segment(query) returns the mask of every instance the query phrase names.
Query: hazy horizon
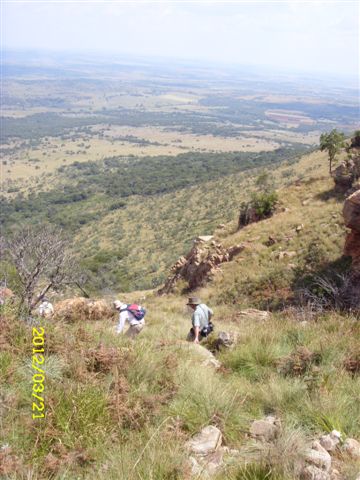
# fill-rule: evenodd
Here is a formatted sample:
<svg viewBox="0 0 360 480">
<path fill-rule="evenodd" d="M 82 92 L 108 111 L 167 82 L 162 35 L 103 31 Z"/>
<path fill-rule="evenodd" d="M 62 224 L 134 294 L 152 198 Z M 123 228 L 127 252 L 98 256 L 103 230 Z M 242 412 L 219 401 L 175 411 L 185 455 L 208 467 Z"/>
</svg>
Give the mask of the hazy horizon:
<svg viewBox="0 0 360 480">
<path fill-rule="evenodd" d="M 225 67 L 262 69 L 280 73 L 298 73 L 359 78 L 359 29 L 358 22 L 359 6 L 357 2 L 258 2 L 254 3 L 194 2 L 181 4 L 171 1 L 163 1 L 154 3 L 94 2 L 74 1 L 61 3 L 36 1 L 21 2 L 8 0 L 2 2 L 2 52 L 5 57 L 12 51 L 38 51 L 47 54 L 81 55 L 110 58 L 130 57 L 134 59 L 142 58 L 149 61 L 198 62 L 201 66 L 221 65 Z"/>
<path fill-rule="evenodd" d="M 127 66 L 131 66 L 135 68 L 146 68 L 157 67 L 179 73 L 181 67 L 183 75 L 190 77 L 194 70 L 200 70 L 205 75 L 220 69 L 225 80 L 235 79 L 240 75 L 253 75 L 259 79 L 267 75 L 273 80 L 286 81 L 304 81 L 312 83 L 324 82 L 329 85 L 343 81 L 342 88 L 358 88 L 360 79 L 358 74 L 348 74 L 341 72 L 316 72 L 309 70 L 300 70 L 296 68 L 274 67 L 267 65 L 256 65 L 225 62 L 218 60 L 213 60 L 160 56 L 144 56 L 118 52 L 114 53 L 104 52 L 93 52 L 88 50 L 78 51 L 63 50 L 29 49 L 23 49 L 3 49 L 1 62 L 3 66 L 14 64 L 21 67 L 32 66 L 47 69 L 51 68 L 68 70 L 74 67 L 81 67 L 92 66 L 100 68 Z M 3 75 L 7 75 L 4 68 Z"/>
</svg>

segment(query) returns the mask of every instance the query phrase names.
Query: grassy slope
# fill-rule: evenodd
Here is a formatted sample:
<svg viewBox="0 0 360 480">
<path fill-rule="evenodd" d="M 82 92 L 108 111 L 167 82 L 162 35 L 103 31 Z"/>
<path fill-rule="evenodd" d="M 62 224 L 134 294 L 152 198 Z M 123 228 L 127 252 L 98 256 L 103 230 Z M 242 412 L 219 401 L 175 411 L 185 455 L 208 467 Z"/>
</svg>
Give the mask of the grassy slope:
<svg viewBox="0 0 360 480">
<path fill-rule="evenodd" d="M 31 332 L 29 327 L 21 326 L 15 320 L 1 330 L 11 348 L 0 354 L 2 393 L 2 442 L 12 446 L 19 473 L 8 478 L 30 478 L 20 472 L 22 463 L 33 479 L 60 478 L 155 479 L 186 479 L 184 441 L 208 423 L 218 425 L 223 432 L 226 445 L 239 448 L 246 444 L 246 434 L 251 420 L 273 412 L 282 418 L 283 431 L 267 458 L 268 466 L 244 469 L 243 465 L 265 457 L 265 452 L 248 451 L 234 464 L 229 464 L 221 478 L 238 479 L 259 479 L 272 469 L 271 479 L 294 479 L 293 462 L 311 438 L 334 428 L 343 432 L 344 436 L 357 436 L 360 426 L 360 407 L 355 400 L 360 394 L 359 377 L 353 377 L 344 370 L 344 360 L 358 351 L 360 335 L 359 324 L 353 317 L 330 313 L 310 318 L 305 311 L 277 313 L 267 323 L 241 322 L 233 314 L 243 305 L 270 304 L 274 298 L 287 297 L 292 279 L 286 263 L 301 264 L 313 237 L 325 245 L 325 264 L 340 256 L 344 235 L 340 214 L 342 201 L 334 198 L 324 199 L 332 184 L 325 176 L 325 167 L 315 167 L 324 157 L 316 153 L 304 158 L 297 168 L 298 175 L 304 174 L 309 181 L 280 190 L 282 205 L 290 210 L 231 234 L 236 224 L 230 222 L 222 234 L 225 245 L 245 241 L 250 245 L 238 259 L 223 266 L 221 274 L 198 294 L 215 309 L 216 328 L 240 333 L 240 343 L 235 349 L 219 355 L 225 369 L 217 374 L 200 367 L 190 346 L 180 342 L 189 328 L 188 314 L 184 308 L 185 298 L 178 295 L 158 298 L 150 292 L 134 292 L 122 298 L 129 301 L 140 301 L 148 306 L 147 328 L 134 344 L 113 335 L 111 322 L 46 325 L 47 337 L 46 390 L 47 420 L 36 425 L 30 417 L 31 374 L 29 369 Z M 321 355 L 320 364 L 299 376 L 282 374 L 277 365 L 301 345 Z M 107 348 L 116 348 L 96 371 L 90 367 L 92 351 L 100 342 Z M 355 480 L 359 466 L 347 459 L 340 467 L 346 480 Z M 287 261 L 274 260 L 272 254 L 281 248 L 298 252 L 298 256 Z M 262 245 L 271 233 L 281 241 L 270 248 Z M 298 235 L 293 232 L 298 224 L 305 225 Z M 310 321 L 305 326 L 299 322 L 299 317 Z M 288 234 L 294 237 L 288 242 L 282 237 Z M 280 280 L 281 288 L 273 288 Z"/>
</svg>

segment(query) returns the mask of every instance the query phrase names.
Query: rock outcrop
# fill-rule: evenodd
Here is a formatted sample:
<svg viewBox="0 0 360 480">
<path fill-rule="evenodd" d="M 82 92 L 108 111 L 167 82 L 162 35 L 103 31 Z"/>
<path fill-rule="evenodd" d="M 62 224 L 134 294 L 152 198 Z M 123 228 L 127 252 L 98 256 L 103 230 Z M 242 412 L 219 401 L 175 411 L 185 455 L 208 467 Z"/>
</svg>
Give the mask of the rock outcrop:
<svg viewBox="0 0 360 480">
<path fill-rule="evenodd" d="M 346 199 L 343 210 L 345 226 L 352 230 L 347 235 L 344 250 L 344 254 L 350 256 L 352 259 L 351 274 L 351 284 L 349 294 L 351 298 L 351 306 L 355 306 L 360 307 L 360 189 Z"/>
<path fill-rule="evenodd" d="M 236 312 L 236 319 L 243 320 L 247 320 L 256 322 L 260 322 L 268 320 L 271 318 L 271 313 L 267 311 L 258 310 L 253 308 L 250 308 Z"/>
<path fill-rule="evenodd" d="M 353 183 L 355 179 L 354 171 L 354 166 L 353 162 L 348 161 L 344 161 L 334 170 L 332 174 L 335 184 L 335 189 L 340 192 L 346 192 L 351 188 Z"/>
<path fill-rule="evenodd" d="M 335 189 L 340 192 L 347 192 L 352 186 L 355 181 L 360 178 L 360 153 L 358 144 L 360 137 L 354 137 L 350 146 L 347 150 L 351 157 L 344 161 L 334 170 L 332 174 L 335 184 Z"/>
<path fill-rule="evenodd" d="M 201 432 L 196 435 L 186 444 L 186 448 L 188 449 L 190 454 L 189 459 L 189 464 L 191 471 L 191 475 L 198 478 L 208 479 L 215 475 L 221 468 L 223 464 L 223 457 L 224 453 L 221 447 L 222 439 L 222 433 L 217 427 L 210 425 L 201 430 Z"/>
<path fill-rule="evenodd" d="M 239 450 L 235 450 L 228 447 L 222 446 L 222 433 L 216 426 L 210 425 L 204 428 L 186 443 L 185 447 L 189 454 L 188 461 L 189 477 L 205 480 L 210 480 L 214 477 L 218 478 L 227 465 L 246 463 L 251 458 L 253 463 L 263 463 L 264 459 L 271 459 L 272 452 L 277 450 L 279 439 L 282 446 L 281 438 L 284 433 L 280 418 L 269 416 L 262 419 L 255 420 L 251 423 L 245 443 L 241 445 Z M 298 450 L 292 460 L 293 475 L 291 478 L 302 480 L 345 480 L 343 469 L 349 459 L 357 461 L 360 457 L 360 444 L 356 439 L 347 438 L 343 444 L 340 432 L 334 430 L 330 433 L 321 436 L 319 440 L 314 440 L 306 447 Z"/>
<path fill-rule="evenodd" d="M 180 257 L 171 269 L 171 274 L 166 281 L 164 286 L 157 293 L 164 294 L 172 292 L 179 280 L 185 280 L 190 291 L 205 285 L 213 276 L 219 268 L 222 263 L 231 261 L 235 255 L 239 253 L 244 249 L 244 245 L 239 245 L 233 246 L 228 249 L 215 241 L 207 241 L 207 237 L 198 237 L 189 253 L 186 257 Z"/>
<path fill-rule="evenodd" d="M 237 460 L 240 451 L 222 445 L 222 433 L 216 426 L 210 425 L 203 428 L 199 433 L 194 436 L 186 443 L 185 447 L 189 453 L 188 461 L 188 465 L 190 477 L 200 480 L 209 480 L 215 477 L 220 479 L 219 475 L 226 465 Z"/>
</svg>

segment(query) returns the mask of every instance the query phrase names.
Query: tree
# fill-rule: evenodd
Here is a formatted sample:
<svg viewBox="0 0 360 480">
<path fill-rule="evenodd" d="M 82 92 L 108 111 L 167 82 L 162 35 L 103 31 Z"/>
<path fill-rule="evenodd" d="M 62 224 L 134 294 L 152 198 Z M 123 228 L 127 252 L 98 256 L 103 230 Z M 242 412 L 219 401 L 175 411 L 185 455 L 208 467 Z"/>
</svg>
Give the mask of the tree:
<svg viewBox="0 0 360 480">
<path fill-rule="evenodd" d="M 80 276 L 75 259 L 70 250 L 70 242 L 64 238 L 61 231 L 49 225 L 32 227 L 26 226 L 20 228 L 14 233 L 0 239 L 1 253 L 3 258 L 9 259 L 14 266 L 18 276 L 18 288 L 22 307 L 30 313 L 51 289 L 57 291 L 67 286 L 79 283 Z"/>
<path fill-rule="evenodd" d="M 320 139 L 320 150 L 322 151 L 327 150 L 329 159 L 329 168 L 330 176 L 332 173 L 332 166 L 336 156 L 344 145 L 345 136 L 342 132 L 338 132 L 335 128 L 329 133 L 325 133 L 321 134 Z"/>
<path fill-rule="evenodd" d="M 350 148 L 359 148 L 360 146 L 360 130 L 358 130 L 354 132 L 354 136 L 351 139 Z"/>
</svg>

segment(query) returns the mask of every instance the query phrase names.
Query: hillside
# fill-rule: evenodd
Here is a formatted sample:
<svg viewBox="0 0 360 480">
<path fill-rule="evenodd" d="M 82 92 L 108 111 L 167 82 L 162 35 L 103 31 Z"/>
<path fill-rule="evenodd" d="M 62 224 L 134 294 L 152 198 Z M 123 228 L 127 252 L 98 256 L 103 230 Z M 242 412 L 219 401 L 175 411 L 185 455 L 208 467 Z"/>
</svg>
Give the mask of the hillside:
<svg viewBox="0 0 360 480">
<path fill-rule="evenodd" d="M 36 189 L 25 195 L 22 191 L 14 196 L 2 197 L 1 222 L 3 228 L 7 229 L 24 222 L 39 223 L 49 222 L 62 228 L 72 239 L 83 268 L 89 277 L 88 288 L 96 292 L 106 289 L 130 291 L 158 286 L 164 280 L 166 271 L 179 255 L 190 246 L 193 238 L 200 234 L 211 233 L 219 223 L 236 218 L 240 203 L 248 197 L 254 181 L 262 170 L 284 165 L 278 184 L 284 184 L 296 175 L 294 167 L 303 149 L 299 148 L 283 148 L 272 152 L 253 153 L 239 152 L 224 154 L 189 153 L 174 157 L 164 156 L 124 159 L 120 157 L 107 158 L 102 161 L 77 163 L 59 170 L 57 177 L 47 176 Z"/>
<path fill-rule="evenodd" d="M 147 326 L 135 343 L 113 333 L 114 319 L 101 317 L 91 322 L 79 311 L 70 322 L 60 318 L 44 322 L 46 336 L 45 389 L 46 421 L 34 423 L 30 416 L 31 366 L 29 351 L 31 328 L 18 320 L 10 305 L 3 311 L 0 344 L 4 347 L 0 355 L 1 368 L 2 450 L 0 454 L 4 478 L 21 479 L 99 478 L 132 480 L 210 478 L 236 480 L 290 480 L 310 478 L 328 480 L 357 480 L 360 470 L 359 456 L 349 438 L 360 440 L 359 375 L 359 321 L 354 313 L 318 309 L 304 305 L 295 307 L 296 292 L 306 284 L 309 288 L 318 275 L 344 271 L 349 261 L 342 257 L 345 232 L 341 213 L 344 197 L 334 195 L 332 180 L 327 177 L 325 156 L 316 151 L 301 158 L 290 178 L 288 165 L 274 170 L 274 181 L 290 183 L 279 188 L 279 207 L 275 216 L 236 231 L 239 184 L 236 177 L 223 179 L 222 191 L 233 192 L 234 199 L 217 203 L 215 221 L 225 223 L 225 228 L 215 231 L 216 238 L 226 246 L 243 243 L 246 247 L 233 261 L 223 264 L 212 282 L 195 293 L 215 311 L 216 332 L 225 331 L 235 340 L 235 347 L 215 353 L 221 368 L 216 370 L 203 349 L 183 342 L 191 322 L 185 307 L 187 296 L 179 289 L 174 294 L 160 297 L 153 291 L 116 292 L 121 300 L 142 303 L 148 308 Z M 216 457 L 206 457 L 204 471 L 196 470 L 205 460 L 185 448 L 187 442 L 209 424 L 222 432 L 224 449 L 219 449 Z M 318 448 L 309 461 L 309 450 L 314 441 L 335 429 L 341 434 L 341 441 L 329 456 Z M 158 217 L 156 198 L 149 205 L 133 203 L 134 213 Z M 169 194 L 169 215 L 189 197 L 183 190 Z M 188 219 L 196 214 L 197 195 L 204 197 L 209 191 L 207 183 L 192 193 Z M 261 425 L 252 423 L 270 415 L 275 418 L 276 425 L 266 429 L 265 439 L 255 433 Z M 254 307 L 273 310 L 271 314 L 243 310 Z M 207 201 L 215 201 L 215 183 Z M 206 346 L 211 350 L 215 345 L 210 338 Z M 314 470 L 314 457 L 321 471 Z M 114 296 L 106 298 L 109 305 Z"/>
</svg>

